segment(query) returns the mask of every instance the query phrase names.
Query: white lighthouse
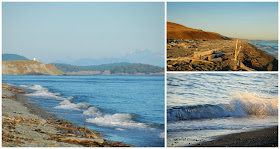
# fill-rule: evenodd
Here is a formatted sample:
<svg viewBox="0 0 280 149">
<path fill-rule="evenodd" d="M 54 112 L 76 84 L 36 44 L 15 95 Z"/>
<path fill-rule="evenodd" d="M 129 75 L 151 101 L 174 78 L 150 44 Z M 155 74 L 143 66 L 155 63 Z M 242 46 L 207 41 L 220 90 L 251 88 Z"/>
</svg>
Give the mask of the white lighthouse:
<svg viewBox="0 0 280 149">
<path fill-rule="evenodd" d="M 34 56 L 33 61 L 36 61 L 36 58 Z"/>
</svg>

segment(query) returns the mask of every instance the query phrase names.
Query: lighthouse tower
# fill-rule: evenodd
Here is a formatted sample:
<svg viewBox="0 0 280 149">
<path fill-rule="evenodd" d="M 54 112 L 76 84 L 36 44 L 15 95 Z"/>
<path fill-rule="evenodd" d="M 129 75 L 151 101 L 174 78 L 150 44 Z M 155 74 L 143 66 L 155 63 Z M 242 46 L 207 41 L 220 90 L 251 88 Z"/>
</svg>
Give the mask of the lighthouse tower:
<svg viewBox="0 0 280 149">
<path fill-rule="evenodd" d="M 36 58 L 34 56 L 33 61 L 36 61 Z"/>
</svg>

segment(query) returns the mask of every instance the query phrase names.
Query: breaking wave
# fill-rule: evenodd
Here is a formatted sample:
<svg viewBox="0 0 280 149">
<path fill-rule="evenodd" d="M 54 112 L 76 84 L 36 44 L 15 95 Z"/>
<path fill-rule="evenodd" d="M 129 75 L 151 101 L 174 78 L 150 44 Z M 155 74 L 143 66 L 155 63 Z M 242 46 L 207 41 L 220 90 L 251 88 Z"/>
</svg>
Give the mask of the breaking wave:
<svg viewBox="0 0 280 149">
<path fill-rule="evenodd" d="M 69 101 L 75 97 L 69 97 L 67 98 L 58 96 L 62 94 L 58 93 L 54 93 L 50 92 L 48 88 L 45 88 L 39 85 L 20 85 L 20 87 L 23 87 L 28 89 L 35 90 L 35 92 L 26 94 L 29 96 L 31 96 L 40 97 L 48 99 L 50 98 L 58 100 L 62 100 L 63 101 L 59 103 L 62 104 L 53 108 L 60 109 L 78 110 L 87 109 L 90 105 L 87 103 L 78 103 L 76 104 Z"/>
<path fill-rule="evenodd" d="M 28 89 L 35 90 L 35 92 L 26 94 L 29 96 L 43 97 L 46 98 L 54 98 L 58 100 L 70 100 L 74 98 L 75 97 L 70 97 L 66 98 L 58 96 L 62 94 L 58 93 L 53 93 L 49 91 L 50 90 L 39 85 L 33 85 L 35 86 L 29 85 L 20 85 L 20 87 L 23 87 Z"/>
<path fill-rule="evenodd" d="M 146 128 L 147 126 L 147 124 L 139 122 L 134 121 L 133 119 L 133 115 L 131 114 L 123 114 L 117 113 L 112 115 L 108 114 L 107 114 L 102 117 L 90 118 L 86 120 L 86 122 L 93 123 L 100 126 L 114 127 L 131 128 Z"/>
<path fill-rule="evenodd" d="M 268 99 L 263 97 L 259 97 L 255 94 L 247 93 L 249 92 L 241 93 L 236 92 L 231 98 L 229 104 L 223 104 L 213 105 L 209 104 L 192 106 L 181 106 L 173 107 L 167 110 L 167 117 L 168 121 L 187 120 L 191 119 L 212 118 L 226 117 L 239 116 L 253 115 L 262 116 L 277 116 L 278 114 L 278 97 Z"/>
<path fill-rule="evenodd" d="M 66 100 L 62 102 L 64 103 L 63 104 L 55 107 L 53 108 L 60 109 L 67 109 L 76 110 L 80 110 L 87 109 L 90 105 L 91 104 L 85 103 L 80 103 L 74 104 L 76 103 L 71 103 L 70 101 Z"/>
<path fill-rule="evenodd" d="M 87 103 L 71 103 L 73 102 L 69 101 L 75 97 L 70 97 L 66 98 L 64 97 L 60 97 L 61 94 L 57 93 L 53 93 L 49 91 L 50 90 L 39 85 L 32 85 L 34 86 L 26 85 L 20 85 L 20 87 L 23 87 L 28 89 L 35 90 L 35 92 L 26 94 L 29 96 L 33 96 L 40 97 L 48 99 L 52 99 L 61 100 L 61 101 L 58 106 L 57 106 L 53 108 L 59 109 L 72 110 L 79 111 L 83 111 L 83 115 L 89 116 L 93 117 L 91 118 L 86 119 L 87 122 L 92 123 L 93 123 L 100 126 L 115 127 L 121 127 L 116 129 L 121 130 L 127 130 L 122 128 L 145 128 L 149 125 L 147 124 L 135 121 L 133 118 L 133 114 L 124 113 L 124 114 L 117 113 L 115 114 L 102 114 L 102 111 L 98 108 L 89 106 L 91 105 Z"/>
<path fill-rule="evenodd" d="M 95 107 L 90 107 L 85 111 L 82 113 L 85 115 L 98 117 L 102 116 L 101 110 Z"/>
<path fill-rule="evenodd" d="M 160 133 L 158 137 L 161 138 L 163 138 L 164 140 L 165 136 L 165 132 L 161 132 L 163 133 Z"/>
</svg>

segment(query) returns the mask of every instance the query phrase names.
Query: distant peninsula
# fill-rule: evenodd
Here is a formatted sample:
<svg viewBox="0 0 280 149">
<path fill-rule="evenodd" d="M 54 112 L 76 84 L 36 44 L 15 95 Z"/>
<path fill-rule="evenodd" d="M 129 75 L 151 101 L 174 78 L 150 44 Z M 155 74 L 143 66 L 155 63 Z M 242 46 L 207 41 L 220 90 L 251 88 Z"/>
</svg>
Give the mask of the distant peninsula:
<svg viewBox="0 0 280 149">
<path fill-rule="evenodd" d="M 87 66 L 77 66 L 66 64 L 61 64 L 53 63 L 54 66 L 60 70 L 64 72 L 64 75 L 94 75 L 98 74 L 105 75 L 164 75 L 164 68 L 156 66 L 154 66 L 146 64 L 134 63 L 123 62 L 121 63 L 116 63 L 106 64 Z"/>
<path fill-rule="evenodd" d="M 147 64 L 133 63 L 124 62 L 120 63 L 104 64 L 99 65 L 83 66 L 77 66 L 66 64 L 52 63 L 54 64 L 45 64 L 34 60 L 30 60 L 22 56 L 15 54 L 2 54 L 2 74 L 5 75 L 164 75 L 164 68 Z"/>
</svg>

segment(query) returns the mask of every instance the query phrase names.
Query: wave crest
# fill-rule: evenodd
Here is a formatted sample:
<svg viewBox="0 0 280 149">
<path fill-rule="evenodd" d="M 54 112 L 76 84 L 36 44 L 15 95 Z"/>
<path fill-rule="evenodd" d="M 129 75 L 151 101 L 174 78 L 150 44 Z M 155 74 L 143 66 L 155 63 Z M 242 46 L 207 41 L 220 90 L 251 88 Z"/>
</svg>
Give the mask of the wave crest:
<svg viewBox="0 0 280 149">
<path fill-rule="evenodd" d="M 247 93 L 249 92 L 241 93 L 236 92 L 231 98 L 229 104 L 225 104 L 213 105 L 209 104 L 193 106 L 183 106 L 173 107 L 167 110 L 167 117 L 168 121 L 185 120 L 191 119 L 210 118 L 228 117 L 235 116 L 257 115 L 260 116 L 277 116 L 278 114 L 278 97 L 274 98 L 266 99 L 268 98 L 259 97 L 255 94 Z"/>
<path fill-rule="evenodd" d="M 35 92 L 26 94 L 29 96 L 33 96 L 47 98 L 53 98 L 59 100 L 70 100 L 74 98 L 75 97 L 70 97 L 66 98 L 58 96 L 62 94 L 58 93 L 54 93 L 50 92 L 48 88 L 45 88 L 40 85 L 20 85 L 20 87 L 23 87 L 28 89 L 35 90 Z"/>
<path fill-rule="evenodd" d="M 85 115 L 98 117 L 102 116 L 101 110 L 95 107 L 90 107 L 85 111 L 82 113 Z"/>
<path fill-rule="evenodd" d="M 100 126 L 116 127 L 129 128 L 145 128 L 148 126 L 144 123 L 142 123 L 134 121 L 133 118 L 132 114 L 123 114 L 118 113 L 111 115 L 109 114 L 105 115 L 102 117 L 91 118 L 86 120 L 86 122 L 93 123 Z"/>
</svg>

